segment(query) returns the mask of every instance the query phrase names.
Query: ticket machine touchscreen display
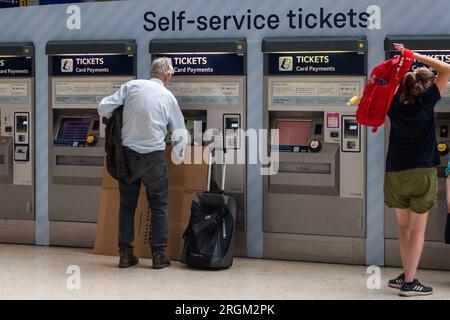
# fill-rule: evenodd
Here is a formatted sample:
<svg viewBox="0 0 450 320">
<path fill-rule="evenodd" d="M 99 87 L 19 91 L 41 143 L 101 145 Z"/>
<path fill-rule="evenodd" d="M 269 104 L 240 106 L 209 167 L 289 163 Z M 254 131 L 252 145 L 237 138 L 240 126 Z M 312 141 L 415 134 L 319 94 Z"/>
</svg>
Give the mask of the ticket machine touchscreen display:
<svg viewBox="0 0 450 320">
<path fill-rule="evenodd" d="M 300 146 L 308 146 L 311 130 L 311 121 L 295 120 L 276 120 L 276 127 L 279 131 L 279 145 Z"/>
<path fill-rule="evenodd" d="M 92 121 L 92 117 L 61 117 L 60 119 L 59 128 L 55 140 L 55 144 L 64 145 L 77 145 L 85 143 L 88 133 L 91 127 Z"/>
</svg>

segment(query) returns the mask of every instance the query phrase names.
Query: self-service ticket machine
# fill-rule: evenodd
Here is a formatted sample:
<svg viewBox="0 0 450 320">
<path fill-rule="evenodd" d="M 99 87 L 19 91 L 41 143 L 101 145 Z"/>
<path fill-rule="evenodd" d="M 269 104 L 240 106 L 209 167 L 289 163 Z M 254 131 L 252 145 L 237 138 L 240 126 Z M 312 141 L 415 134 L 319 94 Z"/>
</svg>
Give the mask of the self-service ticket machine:
<svg viewBox="0 0 450 320">
<path fill-rule="evenodd" d="M 98 114 L 98 105 L 102 98 L 115 92 L 124 83 L 135 78 L 136 72 L 136 45 L 134 40 L 125 40 L 121 41 L 95 41 L 47 42 L 46 53 L 49 57 L 49 201 L 50 245 L 93 247 L 95 238 L 96 226 L 98 216 L 104 163 L 104 127 Z"/>
<path fill-rule="evenodd" d="M 190 134 L 192 145 L 206 145 L 215 139 L 216 150 L 225 151 L 227 164 L 226 169 L 225 192 L 233 196 L 236 201 L 238 209 L 238 215 L 236 239 L 236 255 L 246 256 L 246 201 L 245 138 L 240 130 L 246 129 L 246 39 L 194 39 L 172 40 L 155 39 L 150 42 L 149 48 L 152 60 L 161 57 L 171 57 L 175 73 L 168 88 L 176 97 L 185 118 L 186 127 Z M 221 177 L 212 177 L 217 181 L 221 181 Z M 212 132 L 212 137 L 208 137 L 208 131 Z M 221 169 L 215 172 L 220 176 Z"/>
<path fill-rule="evenodd" d="M 449 131 L 450 125 L 450 82 L 446 88 L 445 92 L 437 104 L 435 108 L 436 135 L 438 144 L 438 149 L 441 156 L 441 165 L 437 168 L 438 174 L 438 196 L 437 207 L 432 209 L 429 214 L 423 253 L 419 267 L 424 268 L 441 269 L 450 270 L 450 245 L 444 244 L 444 233 L 447 216 L 446 199 L 446 178 L 445 171 L 449 157 L 450 135 Z M 384 43 L 387 60 L 399 54 L 393 47 L 393 43 L 403 43 L 407 48 L 443 61 L 450 64 L 450 36 L 446 35 L 430 36 L 415 36 L 411 35 L 405 36 L 396 36 L 387 36 Z M 401 266 L 401 261 L 398 243 L 397 226 L 394 209 L 385 207 L 385 266 Z M 387 120 L 387 126 L 385 143 L 387 152 L 389 140 L 389 123 Z M 416 60 L 410 70 L 424 66 Z"/>
<path fill-rule="evenodd" d="M 262 49 L 264 56 L 264 118 L 265 128 L 278 130 L 272 131 L 269 149 L 273 163 L 278 157 L 278 172 L 264 177 L 264 257 L 268 258 L 307 261 L 358 264 L 365 264 L 366 211 L 365 206 L 366 138 L 365 129 L 355 121 L 355 107 L 346 105 L 349 98 L 363 91 L 367 69 L 367 45 L 365 37 L 301 37 L 297 38 L 267 38 L 263 40 Z"/>
<path fill-rule="evenodd" d="M 35 244 L 34 181 L 34 117 L 35 113 L 34 82 L 34 47 L 32 43 L 11 43 L 7 44 L 0 44 L 0 242 Z"/>
</svg>

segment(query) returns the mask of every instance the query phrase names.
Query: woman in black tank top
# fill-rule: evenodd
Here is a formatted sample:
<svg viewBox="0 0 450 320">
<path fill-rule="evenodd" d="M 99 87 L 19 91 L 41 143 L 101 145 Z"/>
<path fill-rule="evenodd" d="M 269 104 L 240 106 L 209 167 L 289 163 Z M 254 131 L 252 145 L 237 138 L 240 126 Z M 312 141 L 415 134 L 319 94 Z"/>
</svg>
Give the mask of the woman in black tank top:
<svg viewBox="0 0 450 320">
<path fill-rule="evenodd" d="M 436 168 L 440 163 L 435 134 L 434 107 L 444 91 L 450 76 L 450 64 L 414 52 L 414 59 L 436 70 L 437 74 L 427 68 L 419 68 L 412 72 L 407 73 L 402 80 L 397 94 L 394 98 L 388 113 L 391 124 L 384 188 L 385 202 L 388 207 L 395 209 L 398 226 L 399 245 L 404 272 L 395 279 L 389 280 L 389 286 L 401 289 L 400 296 L 428 295 L 433 292 L 433 288 L 422 285 L 415 277 L 417 269 L 423 249 L 428 213 L 435 204 L 437 197 L 437 177 Z M 394 44 L 395 48 L 403 54 L 404 46 L 400 44 Z"/>
</svg>

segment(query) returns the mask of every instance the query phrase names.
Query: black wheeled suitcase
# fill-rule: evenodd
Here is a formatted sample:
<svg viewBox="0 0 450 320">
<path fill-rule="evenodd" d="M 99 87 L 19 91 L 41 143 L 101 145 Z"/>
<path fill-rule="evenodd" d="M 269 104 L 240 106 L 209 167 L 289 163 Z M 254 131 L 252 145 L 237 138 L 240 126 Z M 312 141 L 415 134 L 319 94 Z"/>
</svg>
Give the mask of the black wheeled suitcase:
<svg viewBox="0 0 450 320">
<path fill-rule="evenodd" d="M 213 178 L 213 171 L 218 175 L 218 171 L 214 170 L 219 165 L 213 165 L 210 160 L 208 172 L 208 191 L 197 193 L 192 202 L 191 209 L 191 214 L 189 223 L 183 235 L 184 243 L 183 252 L 180 261 L 190 267 L 208 269 L 224 269 L 229 268 L 233 264 L 235 229 L 236 229 L 237 209 L 235 201 L 233 198 L 224 193 L 226 165 L 222 165 L 223 169 L 221 175 L 222 184 L 220 188 Z"/>
</svg>

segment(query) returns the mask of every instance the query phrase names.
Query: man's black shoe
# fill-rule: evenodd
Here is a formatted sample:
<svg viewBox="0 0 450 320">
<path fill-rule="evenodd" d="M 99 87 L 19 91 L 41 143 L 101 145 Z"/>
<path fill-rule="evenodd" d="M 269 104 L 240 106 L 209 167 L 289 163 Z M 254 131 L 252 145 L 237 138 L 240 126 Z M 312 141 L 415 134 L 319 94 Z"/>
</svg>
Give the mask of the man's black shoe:
<svg viewBox="0 0 450 320">
<path fill-rule="evenodd" d="M 162 253 L 161 252 L 157 252 L 153 254 L 153 259 L 152 261 L 153 265 L 153 269 L 162 269 L 170 266 L 171 264 L 170 260 Z"/>
<path fill-rule="evenodd" d="M 128 268 L 138 264 L 139 260 L 140 259 L 133 254 L 129 252 L 124 252 L 120 254 L 119 268 Z"/>
</svg>

